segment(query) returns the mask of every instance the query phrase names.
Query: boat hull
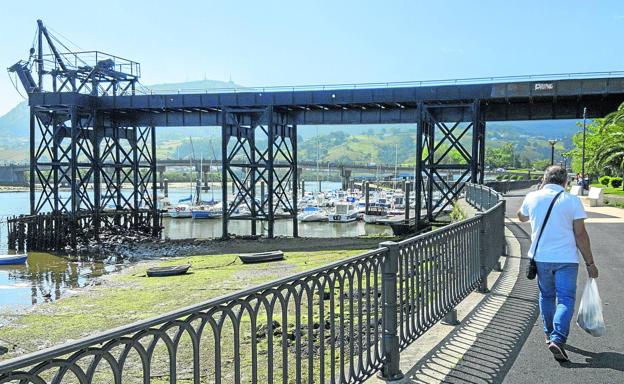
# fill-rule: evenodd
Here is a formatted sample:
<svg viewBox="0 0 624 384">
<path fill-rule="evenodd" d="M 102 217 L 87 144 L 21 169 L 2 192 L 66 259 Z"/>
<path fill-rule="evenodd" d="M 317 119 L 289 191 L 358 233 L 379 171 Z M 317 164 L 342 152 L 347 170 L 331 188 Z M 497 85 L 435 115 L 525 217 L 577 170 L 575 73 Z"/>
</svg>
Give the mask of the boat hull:
<svg viewBox="0 0 624 384">
<path fill-rule="evenodd" d="M 356 211 L 355 213 L 349 214 L 330 214 L 328 218 L 329 222 L 347 223 L 356 221 L 357 219 L 358 214 Z"/>
<path fill-rule="evenodd" d="M 186 274 L 188 270 L 191 266 L 190 264 L 186 265 L 167 267 L 158 267 L 148 268 L 146 272 L 148 277 L 161 277 L 181 275 Z"/>
<path fill-rule="evenodd" d="M 305 215 L 298 218 L 300 222 L 321 222 L 328 221 L 328 219 L 327 215 L 321 214 L 311 214 L 309 215 Z"/>
<path fill-rule="evenodd" d="M 364 217 L 364 221 L 369 224 L 375 224 L 379 221 L 387 218 L 387 215 L 370 215 L 365 214 Z"/>
<path fill-rule="evenodd" d="M 193 210 L 192 213 L 192 218 L 195 219 L 215 219 L 221 217 L 221 214 L 216 212 L 204 210 Z"/>
<path fill-rule="evenodd" d="M 242 262 L 246 264 L 267 262 L 283 260 L 284 259 L 284 255 L 282 251 L 275 251 L 271 252 L 267 252 L 246 254 L 239 254 L 239 258 Z"/>
<path fill-rule="evenodd" d="M 0 265 L 18 265 L 23 264 L 27 261 L 28 255 L 0 255 Z"/>
<path fill-rule="evenodd" d="M 192 216 L 192 214 L 190 210 L 184 210 L 186 211 L 178 210 L 169 210 L 168 212 L 170 217 L 173 218 L 191 218 Z"/>
</svg>

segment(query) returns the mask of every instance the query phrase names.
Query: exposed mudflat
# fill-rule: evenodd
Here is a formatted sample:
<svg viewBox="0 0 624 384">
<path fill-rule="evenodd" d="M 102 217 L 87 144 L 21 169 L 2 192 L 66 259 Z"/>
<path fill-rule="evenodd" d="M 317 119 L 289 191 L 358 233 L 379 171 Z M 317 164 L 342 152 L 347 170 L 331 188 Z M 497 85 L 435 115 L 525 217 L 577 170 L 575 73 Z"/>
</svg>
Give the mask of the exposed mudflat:
<svg viewBox="0 0 624 384">
<path fill-rule="evenodd" d="M 91 241 L 87 243 L 78 243 L 78 254 L 128 261 L 132 262 L 143 260 L 157 259 L 165 257 L 177 257 L 199 255 L 217 255 L 231 253 L 246 253 L 263 252 L 275 250 L 290 251 L 319 251 L 330 250 L 375 249 L 380 242 L 394 239 L 394 237 L 382 236 L 360 237 L 322 238 L 305 238 L 277 237 L 270 239 L 263 237 L 232 237 L 228 240 L 216 239 L 167 239 L 163 240 L 155 239 L 137 232 L 127 231 L 123 233 L 114 233 L 110 232 L 102 234 L 100 242 Z"/>
</svg>

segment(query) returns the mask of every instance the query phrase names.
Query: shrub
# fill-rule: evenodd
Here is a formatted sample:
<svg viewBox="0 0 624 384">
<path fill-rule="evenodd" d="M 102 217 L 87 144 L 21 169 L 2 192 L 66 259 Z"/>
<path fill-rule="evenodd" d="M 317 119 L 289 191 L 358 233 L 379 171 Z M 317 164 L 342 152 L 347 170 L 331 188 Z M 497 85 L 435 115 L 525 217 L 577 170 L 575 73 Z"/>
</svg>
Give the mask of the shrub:
<svg viewBox="0 0 624 384">
<path fill-rule="evenodd" d="M 610 186 L 613 188 L 620 188 L 622 185 L 622 181 L 624 180 L 620 177 L 614 177 L 610 179 Z"/>
<path fill-rule="evenodd" d="M 501 181 L 503 179 L 504 175 L 500 174 L 502 175 L 497 175 L 496 178 L 496 180 Z"/>
<path fill-rule="evenodd" d="M 465 219 L 466 218 L 466 214 L 465 213 L 461 207 L 457 202 L 458 201 L 454 201 L 453 204 L 453 208 L 450 214 L 450 218 L 452 222 L 457 222 Z"/>
<path fill-rule="evenodd" d="M 600 184 L 606 186 L 608 186 L 610 184 L 611 178 L 610 176 L 603 176 L 598 179 Z"/>
</svg>

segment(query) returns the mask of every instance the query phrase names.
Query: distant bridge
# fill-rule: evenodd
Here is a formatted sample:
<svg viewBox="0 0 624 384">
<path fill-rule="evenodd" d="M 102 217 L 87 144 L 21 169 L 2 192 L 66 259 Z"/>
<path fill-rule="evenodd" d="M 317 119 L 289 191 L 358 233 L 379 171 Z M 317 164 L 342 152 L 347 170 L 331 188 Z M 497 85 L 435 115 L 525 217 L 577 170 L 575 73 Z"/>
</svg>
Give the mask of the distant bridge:
<svg viewBox="0 0 624 384">
<path fill-rule="evenodd" d="M 413 175 L 415 168 L 401 165 L 396 166 L 387 164 L 363 163 L 318 162 L 319 170 L 324 171 L 328 169 L 335 171 L 339 171 L 342 176 L 348 179 L 351 177 L 350 171 L 372 173 L 382 172 L 387 174 L 396 172 L 403 175 L 407 173 Z M 184 159 L 163 159 L 157 161 L 157 171 L 161 182 L 164 178 L 164 174 L 167 168 L 172 167 L 186 167 L 191 166 L 196 170 L 200 170 L 204 173 L 210 172 L 210 167 L 216 167 L 220 168 L 222 164 L 221 160 L 203 161 Z M 0 183 L 22 184 L 26 184 L 25 172 L 29 171 L 30 167 L 29 163 L 17 163 L 0 165 Z M 316 161 L 299 161 L 298 166 L 300 173 L 304 169 L 313 169 L 318 166 Z M 277 160 L 276 165 L 281 164 Z"/>
<path fill-rule="evenodd" d="M 325 170 L 329 169 L 339 171 L 346 169 L 354 171 L 362 171 L 372 173 L 380 171 L 387 172 L 394 172 L 395 168 L 399 172 L 414 172 L 414 166 L 409 167 L 402 165 L 395 166 L 388 164 L 362 163 L 346 163 L 319 161 L 318 166 L 320 170 Z M 176 166 L 189 166 L 191 161 L 187 159 L 159 159 L 157 162 L 157 168 L 160 173 L 164 172 L 164 168 Z M 216 160 L 208 161 L 204 160 L 202 164 L 197 159 L 191 162 L 193 166 L 197 170 L 201 166 L 204 171 L 208 169 L 208 167 L 213 166 L 220 167 L 222 164 L 221 160 Z M 311 169 L 317 167 L 317 161 L 300 161 L 298 163 L 298 168 Z M 275 162 L 279 165 L 279 160 Z"/>
<path fill-rule="evenodd" d="M 6 164 L 0 165 L 0 183 L 9 184 L 26 184 L 25 172 L 29 171 L 30 167 L 28 163 L 18 163 L 14 164 Z"/>
</svg>

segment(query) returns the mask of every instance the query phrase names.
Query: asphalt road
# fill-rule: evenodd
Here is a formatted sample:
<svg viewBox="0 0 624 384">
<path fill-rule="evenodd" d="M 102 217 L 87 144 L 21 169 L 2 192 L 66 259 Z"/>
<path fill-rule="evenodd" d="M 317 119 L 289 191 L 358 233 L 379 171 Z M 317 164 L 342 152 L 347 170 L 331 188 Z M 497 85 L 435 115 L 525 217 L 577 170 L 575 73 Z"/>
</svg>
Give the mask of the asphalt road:
<svg viewBox="0 0 624 384">
<path fill-rule="evenodd" d="M 536 320 L 526 339 L 519 338 L 518 342 L 523 343 L 519 353 L 508 356 L 513 362 L 507 372 L 501 371 L 497 379 L 489 382 L 502 382 L 510 384 L 523 383 L 624 383 L 624 246 L 624 224 L 588 223 L 587 228 L 591 240 L 594 257 L 600 273 L 598 284 L 603 304 L 603 310 L 606 326 L 606 336 L 595 338 L 581 330 L 575 323 L 576 311 L 571 329 L 567 349 L 571 362 L 561 364 L 555 361 L 545 345 L 541 319 L 538 316 L 538 308 L 535 314 Z M 587 274 L 584 268 L 580 268 L 578 277 L 576 310 L 587 279 Z M 507 205 L 508 216 L 512 217 L 522 202 L 523 197 L 509 197 Z M 521 228 L 528 232 L 529 228 L 527 224 L 513 225 L 512 230 L 516 236 L 522 236 Z M 529 282 L 529 288 L 537 297 L 537 282 Z M 524 255 L 526 258 L 527 239 L 520 239 Z M 522 274 L 516 284 L 525 284 L 529 281 Z M 590 218 L 604 218 L 609 216 L 589 213 Z"/>
</svg>

